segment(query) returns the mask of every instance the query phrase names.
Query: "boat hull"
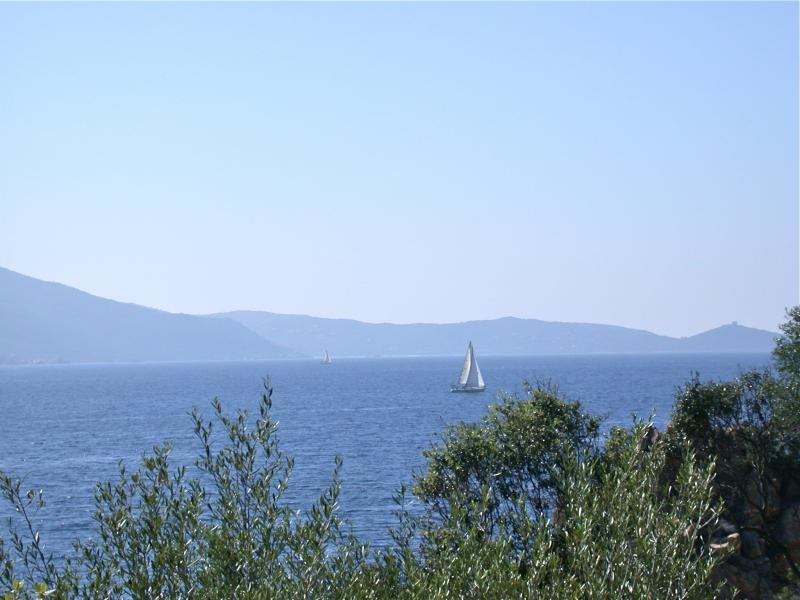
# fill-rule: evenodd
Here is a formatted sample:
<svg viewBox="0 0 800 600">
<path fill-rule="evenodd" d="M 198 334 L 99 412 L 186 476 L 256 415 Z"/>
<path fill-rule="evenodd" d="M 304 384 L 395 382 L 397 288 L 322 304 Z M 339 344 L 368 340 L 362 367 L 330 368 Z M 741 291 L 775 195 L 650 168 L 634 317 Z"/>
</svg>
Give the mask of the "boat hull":
<svg viewBox="0 0 800 600">
<path fill-rule="evenodd" d="M 453 385 L 450 390 L 453 393 L 474 393 L 481 392 L 485 391 L 485 387 L 470 387 Z"/>
</svg>

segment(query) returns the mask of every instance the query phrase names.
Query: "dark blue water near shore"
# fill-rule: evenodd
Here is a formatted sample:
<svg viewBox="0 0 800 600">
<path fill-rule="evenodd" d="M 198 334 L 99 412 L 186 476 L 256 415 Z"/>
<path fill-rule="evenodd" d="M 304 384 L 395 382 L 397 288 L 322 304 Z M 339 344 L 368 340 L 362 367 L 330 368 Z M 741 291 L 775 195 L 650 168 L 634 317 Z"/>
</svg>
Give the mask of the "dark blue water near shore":
<svg viewBox="0 0 800 600">
<path fill-rule="evenodd" d="M 313 361 L 0 367 L 0 468 L 45 491 L 48 504 L 42 516 L 43 539 L 56 556 L 67 552 L 73 538 L 90 536 L 94 483 L 114 478 L 119 460 L 134 468 L 143 452 L 168 439 L 174 441 L 173 459 L 180 464 L 190 464 L 198 450 L 188 413 L 195 406 L 211 416 L 210 399 L 219 397 L 228 410 L 257 408 L 262 376 L 271 375 L 275 390 L 273 415 L 279 420 L 282 449 L 296 458 L 295 470 L 290 485 L 292 502 L 305 507 L 329 483 L 336 454 L 344 458 L 341 507 L 361 538 L 380 544 L 387 540 L 386 527 L 393 522 L 392 494 L 423 464 L 421 452 L 449 422 L 478 420 L 499 391 L 521 392 L 523 381 L 551 380 L 570 398 L 582 400 L 588 410 L 607 416 L 607 425 L 630 424 L 632 412 L 645 417 L 654 411 L 656 423 L 663 426 L 670 413 L 676 389 L 697 370 L 703 379 L 730 378 L 743 369 L 768 365 L 769 355 L 680 355 L 545 357 L 480 357 L 488 390 L 482 394 L 450 394 L 449 387 L 461 370 L 460 358 L 426 358 L 339 360 L 327 367 Z M 6 506 L 0 506 L 0 518 L 9 514 Z"/>
</svg>

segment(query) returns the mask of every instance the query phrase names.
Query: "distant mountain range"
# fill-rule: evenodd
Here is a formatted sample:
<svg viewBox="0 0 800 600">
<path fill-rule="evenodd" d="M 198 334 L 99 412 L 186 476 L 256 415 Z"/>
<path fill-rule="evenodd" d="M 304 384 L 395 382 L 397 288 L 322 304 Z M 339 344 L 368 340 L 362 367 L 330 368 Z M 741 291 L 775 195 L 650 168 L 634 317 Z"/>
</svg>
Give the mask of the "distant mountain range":
<svg viewBox="0 0 800 600">
<path fill-rule="evenodd" d="M 463 353 L 469 340 L 473 341 L 480 355 L 532 355 L 553 354 L 739 352 L 768 352 L 772 350 L 777 333 L 746 327 L 733 323 L 687 338 L 674 338 L 640 330 L 608 325 L 554 322 L 508 317 L 499 319 L 446 324 L 374 324 L 342 319 L 331 319 L 250 311 L 236 311 L 212 316 L 234 320 L 277 344 L 308 355 L 319 355 L 326 349 L 336 356 L 450 355 Z"/>
<path fill-rule="evenodd" d="M 61 284 L 42 281 L 0 268 L 0 363 L 63 362 L 130 362 L 247 359 L 286 357 L 294 354 L 290 351 L 277 346 L 235 321 L 172 313 L 101 298 Z"/>
<path fill-rule="evenodd" d="M 480 355 L 510 355 L 679 352 L 770 352 L 777 333 L 730 324 L 687 338 L 673 338 L 635 329 L 606 325 L 552 322 L 513 318 L 446 324 L 373 324 L 356 321 L 250 311 L 239 311 L 205 316 L 178 314 L 104 299 L 61 284 L 42 281 L 0 268 L 0 363 L 73 362 L 139 362 L 266 359 L 318 356 L 327 348 L 335 357 L 356 356 L 460 355 L 471 339 Z"/>
</svg>

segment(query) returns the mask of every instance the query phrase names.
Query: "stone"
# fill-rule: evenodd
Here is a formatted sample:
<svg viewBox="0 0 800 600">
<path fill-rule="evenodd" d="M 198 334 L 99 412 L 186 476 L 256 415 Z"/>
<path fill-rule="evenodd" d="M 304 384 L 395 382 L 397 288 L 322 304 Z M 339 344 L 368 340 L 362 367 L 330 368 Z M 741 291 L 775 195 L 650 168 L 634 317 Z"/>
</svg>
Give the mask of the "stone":
<svg viewBox="0 0 800 600">
<path fill-rule="evenodd" d="M 741 533 L 741 551 L 743 556 L 751 559 L 760 557 L 764 555 L 766 551 L 766 545 L 764 540 L 757 532 L 746 530 Z"/>
<path fill-rule="evenodd" d="M 756 476 L 752 476 L 748 481 L 744 489 L 744 496 L 745 502 L 744 513 L 746 518 L 754 520 L 769 520 L 777 516 L 781 508 L 781 498 L 775 485 L 768 480 L 765 480 Z"/>
<path fill-rule="evenodd" d="M 757 594 L 760 587 L 760 576 L 752 566 L 749 561 L 743 561 L 731 561 L 724 564 L 720 569 L 722 576 L 730 583 L 746 598 L 758 598 Z"/>
<path fill-rule="evenodd" d="M 776 537 L 781 545 L 785 547 L 791 558 L 795 563 L 800 563 L 800 502 L 795 502 L 786 507 L 782 512 L 778 521 L 778 529 Z"/>
</svg>

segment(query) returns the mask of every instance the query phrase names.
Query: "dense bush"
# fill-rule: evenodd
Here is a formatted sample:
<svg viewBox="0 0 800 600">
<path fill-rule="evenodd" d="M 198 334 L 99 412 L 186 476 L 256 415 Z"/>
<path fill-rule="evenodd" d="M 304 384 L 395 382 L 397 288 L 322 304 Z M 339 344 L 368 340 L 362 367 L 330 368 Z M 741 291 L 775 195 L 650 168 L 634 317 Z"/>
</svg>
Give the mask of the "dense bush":
<svg viewBox="0 0 800 600">
<path fill-rule="evenodd" d="M 800 426 L 800 385 L 800 309 L 796 308 L 788 312 L 788 320 L 781 328 L 785 334 L 777 342 L 774 354 L 776 371 L 748 371 L 731 381 L 704 383 L 696 376 L 679 390 L 671 422 L 665 433 L 665 445 L 679 447 L 688 439 L 701 463 L 715 461 L 717 473 L 715 487 L 725 504 L 721 532 L 738 536 L 740 547 L 721 568 L 721 573 L 749 598 L 767 597 L 800 577 Z"/>
<path fill-rule="evenodd" d="M 722 557 L 713 554 L 703 535 L 715 527 L 719 509 L 712 487 L 713 463 L 699 468 L 688 447 L 680 467 L 680 473 L 671 489 L 664 489 L 660 479 L 666 456 L 663 445 L 655 444 L 643 453 L 637 443 L 645 429 L 640 425 L 619 441 L 615 460 L 582 456 L 568 448 L 555 456 L 551 485 L 557 492 L 556 519 L 521 509 L 494 524 L 491 512 L 494 503 L 491 484 L 485 485 L 480 501 L 459 501 L 459 495 L 451 496 L 449 516 L 423 532 L 423 549 L 414 581 L 419 594 L 406 593 L 415 598 L 539 598 L 543 599 L 670 598 L 713 598 L 718 588 L 711 576 L 715 564 Z M 514 540 L 520 534 L 529 541 L 521 550 Z M 518 402 L 535 402 L 535 396 Z"/>
<path fill-rule="evenodd" d="M 442 435 L 440 443 L 425 451 L 427 470 L 416 478 L 414 492 L 429 508 L 433 516 L 440 521 L 452 520 L 453 509 L 463 511 L 481 499 L 488 490 L 489 497 L 481 505 L 483 523 L 490 533 L 495 533 L 499 527 L 505 527 L 517 546 L 527 547 L 530 538 L 519 524 L 543 514 L 550 514 L 555 508 L 558 495 L 557 480 L 561 466 L 560 458 L 566 454 L 575 455 L 580 461 L 592 459 L 599 453 L 599 433 L 600 419 L 585 413 L 579 402 L 567 402 L 559 396 L 556 388 L 548 386 L 526 386 L 526 399 L 501 394 L 499 403 L 491 407 L 481 423 L 451 425 Z M 461 520 L 470 527 L 473 521 L 468 511 Z"/>
<path fill-rule="evenodd" d="M 800 306 L 795 306 L 787 311 L 787 319 L 780 327 L 782 334 L 776 341 L 774 356 L 777 370 L 782 374 L 786 381 L 794 383 L 800 382 Z"/>
<path fill-rule="evenodd" d="M 800 432 L 800 306 L 797 306 L 788 311 L 787 320 L 781 327 L 783 335 L 776 340 L 776 347 L 773 354 L 777 369 L 781 377 L 781 383 L 775 391 L 779 398 L 775 411 L 775 419 L 785 433 Z"/>
</svg>

